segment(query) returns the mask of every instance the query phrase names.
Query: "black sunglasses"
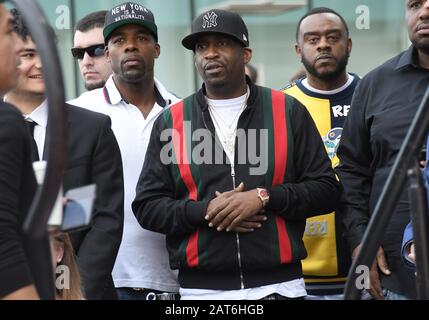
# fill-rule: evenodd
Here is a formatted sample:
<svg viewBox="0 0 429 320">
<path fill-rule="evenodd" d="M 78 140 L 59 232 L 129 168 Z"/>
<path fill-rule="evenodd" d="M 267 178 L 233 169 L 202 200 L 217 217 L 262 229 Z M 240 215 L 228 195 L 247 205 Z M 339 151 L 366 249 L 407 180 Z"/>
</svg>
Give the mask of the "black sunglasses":
<svg viewBox="0 0 429 320">
<path fill-rule="evenodd" d="M 72 48 L 71 51 L 74 58 L 81 60 L 83 59 L 85 52 L 87 52 L 90 57 L 99 57 L 104 55 L 104 51 L 105 45 L 103 44 L 98 44 L 85 48 Z"/>
</svg>

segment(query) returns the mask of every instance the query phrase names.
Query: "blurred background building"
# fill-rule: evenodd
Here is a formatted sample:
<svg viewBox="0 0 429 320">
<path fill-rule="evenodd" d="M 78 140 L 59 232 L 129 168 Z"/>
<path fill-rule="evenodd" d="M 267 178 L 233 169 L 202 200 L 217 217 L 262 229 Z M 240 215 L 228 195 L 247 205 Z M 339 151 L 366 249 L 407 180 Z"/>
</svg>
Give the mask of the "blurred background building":
<svg viewBox="0 0 429 320">
<path fill-rule="evenodd" d="M 190 25 L 193 18 L 206 9 L 215 8 L 233 9 L 242 15 L 249 29 L 251 47 L 253 51 L 252 63 L 259 71 L 258 84 L 280 89 L 300 67 L 300 62 L 297 58 L 294 50 L 296 26 L 300 18 L 309 8 L 323 6 L 332 8 L 342 14 L 349 26 L 353 44 L 349 70 L 362 76 L 375 67 L 409 46 L 404 19 L 404 0 L 240 0 L 133 0 L 153 10 L 159 30 L 159 42 L 161 46 L 161 57 L 157 60 L 156 75 L 168 88 L 181 97 L 189 95 L 201 84 L 194 67 L 192 53 L 181 46 L 181 39 L 190 32 Z M 40 0 L 39 2 L 52 25 L 55 29 L 59 40 L 58 47 L 60 53 L 66 86 L 66 95 L 69 100 L 85 90 L 78 74 L 77 66 L 70 53 L 73 39 L 73 28 L 76 22 L 89 12 L 110 8 L 127 0 Z"/>
</svg>

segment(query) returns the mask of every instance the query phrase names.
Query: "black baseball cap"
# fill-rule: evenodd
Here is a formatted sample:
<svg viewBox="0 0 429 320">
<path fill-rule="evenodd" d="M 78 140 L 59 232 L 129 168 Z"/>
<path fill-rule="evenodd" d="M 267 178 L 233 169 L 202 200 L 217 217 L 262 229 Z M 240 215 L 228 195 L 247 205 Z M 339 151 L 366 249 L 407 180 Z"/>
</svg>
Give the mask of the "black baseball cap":
<svg viewBox="0 0 429 320">
<path fill-rule="evenodd" d="M 153 13 L 148 9 L 142 5 L 130 2 L 128 2 L 118 5 L 107 11 L 105 19 L 105 23 L 103 33 L 105 43 L 106 45 L 108 41 L 112 32 L 118 28 L 124 25 L 131 24 L 138 24 L 143 26 L 149 30 L 153 35 L 156 42 L 158 42 L 157 27 L 155 23 L 155 19 Z"/>
<path fill-rule="evenodd" d="M 182 45 L 189 50 L 195 50 L 195 44 L 199 37 L 208 33 L 216 33 L 228 35 L 240 42 L 247 48 L 249 45 L 249 39 L 248 30 L 243 20 L 239 14 L 232 12 L 218 9 L 214 9 L 202 13 L 192 22 L 191 33 L 182 40 Z"/>
</svg>

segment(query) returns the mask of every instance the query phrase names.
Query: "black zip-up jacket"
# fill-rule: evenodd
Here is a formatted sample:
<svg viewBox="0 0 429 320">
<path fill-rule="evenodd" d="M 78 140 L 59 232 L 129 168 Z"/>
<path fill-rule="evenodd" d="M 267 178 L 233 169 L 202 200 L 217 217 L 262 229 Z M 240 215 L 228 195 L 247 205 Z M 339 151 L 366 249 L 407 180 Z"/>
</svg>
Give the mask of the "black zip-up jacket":
<svg viewBox="0 0 429 320">
<path fill-rule="evenodd" d="M 195 94 L 166 110 L 155 122 L 142 172 L 137 187 L 137 195 L 132 207 L 141 226 L 150 230 L 166 234 L 171 267 L 179 270 L 180 287 L 225 290 L 256 287 L 293 280 L 302 277 L 301 260 L 307 256 L 302 240 L 306 218 L 319 214 L 329 213 L 335 209 L 339 195 L 339 187 L 321 139 L 312 119 L 305 108 L 297 100 L 283 93 L 254 85 L 249 82 L 250 94 L 247 107 L 239 117 L 234 165 L 229 164 L 216 135 L 204 94 L 204 87 Z M 247 191 L 261 186 L 269 189 L 270 201 L 265 208 L 268 219 L 261 228 L 250 233 L 219 232 L 209 227 L 205 217 L 209 201 L 215 197 L 215 191 L 228 192 L 243 181 Z"/>
</svg>

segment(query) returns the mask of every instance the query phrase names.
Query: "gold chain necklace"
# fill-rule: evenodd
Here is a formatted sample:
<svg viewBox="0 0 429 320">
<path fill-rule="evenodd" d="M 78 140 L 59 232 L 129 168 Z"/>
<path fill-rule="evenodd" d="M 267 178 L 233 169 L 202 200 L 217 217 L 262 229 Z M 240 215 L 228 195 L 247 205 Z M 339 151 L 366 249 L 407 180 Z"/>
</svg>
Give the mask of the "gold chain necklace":
<svg viewBox="0 0 429 320">
<path fill-rule="evenodd" d="M 225 148 L 228 155 L 234 154 L 235 148 L 235 141 L 236 133 L 237 129 L 238 119 L 237 119 L 245 109 L 247 105 L 247 102 L 249 94 L 249 90 L 247 90 L 244 100 L 244 102 L 237 113 L 230 125 L 226 123 L 218 112 L 216 112 L 214 108 L 209 102 L 206 98 L 209 112 L 217 130 L 220 140 L 221 138 L 222 146 Z M 218 119 L 220 119 L 224 125 L 223 128 L 219 123 Z M 226 127 L 226 132 L 221 129 Z"/>
</svg>

